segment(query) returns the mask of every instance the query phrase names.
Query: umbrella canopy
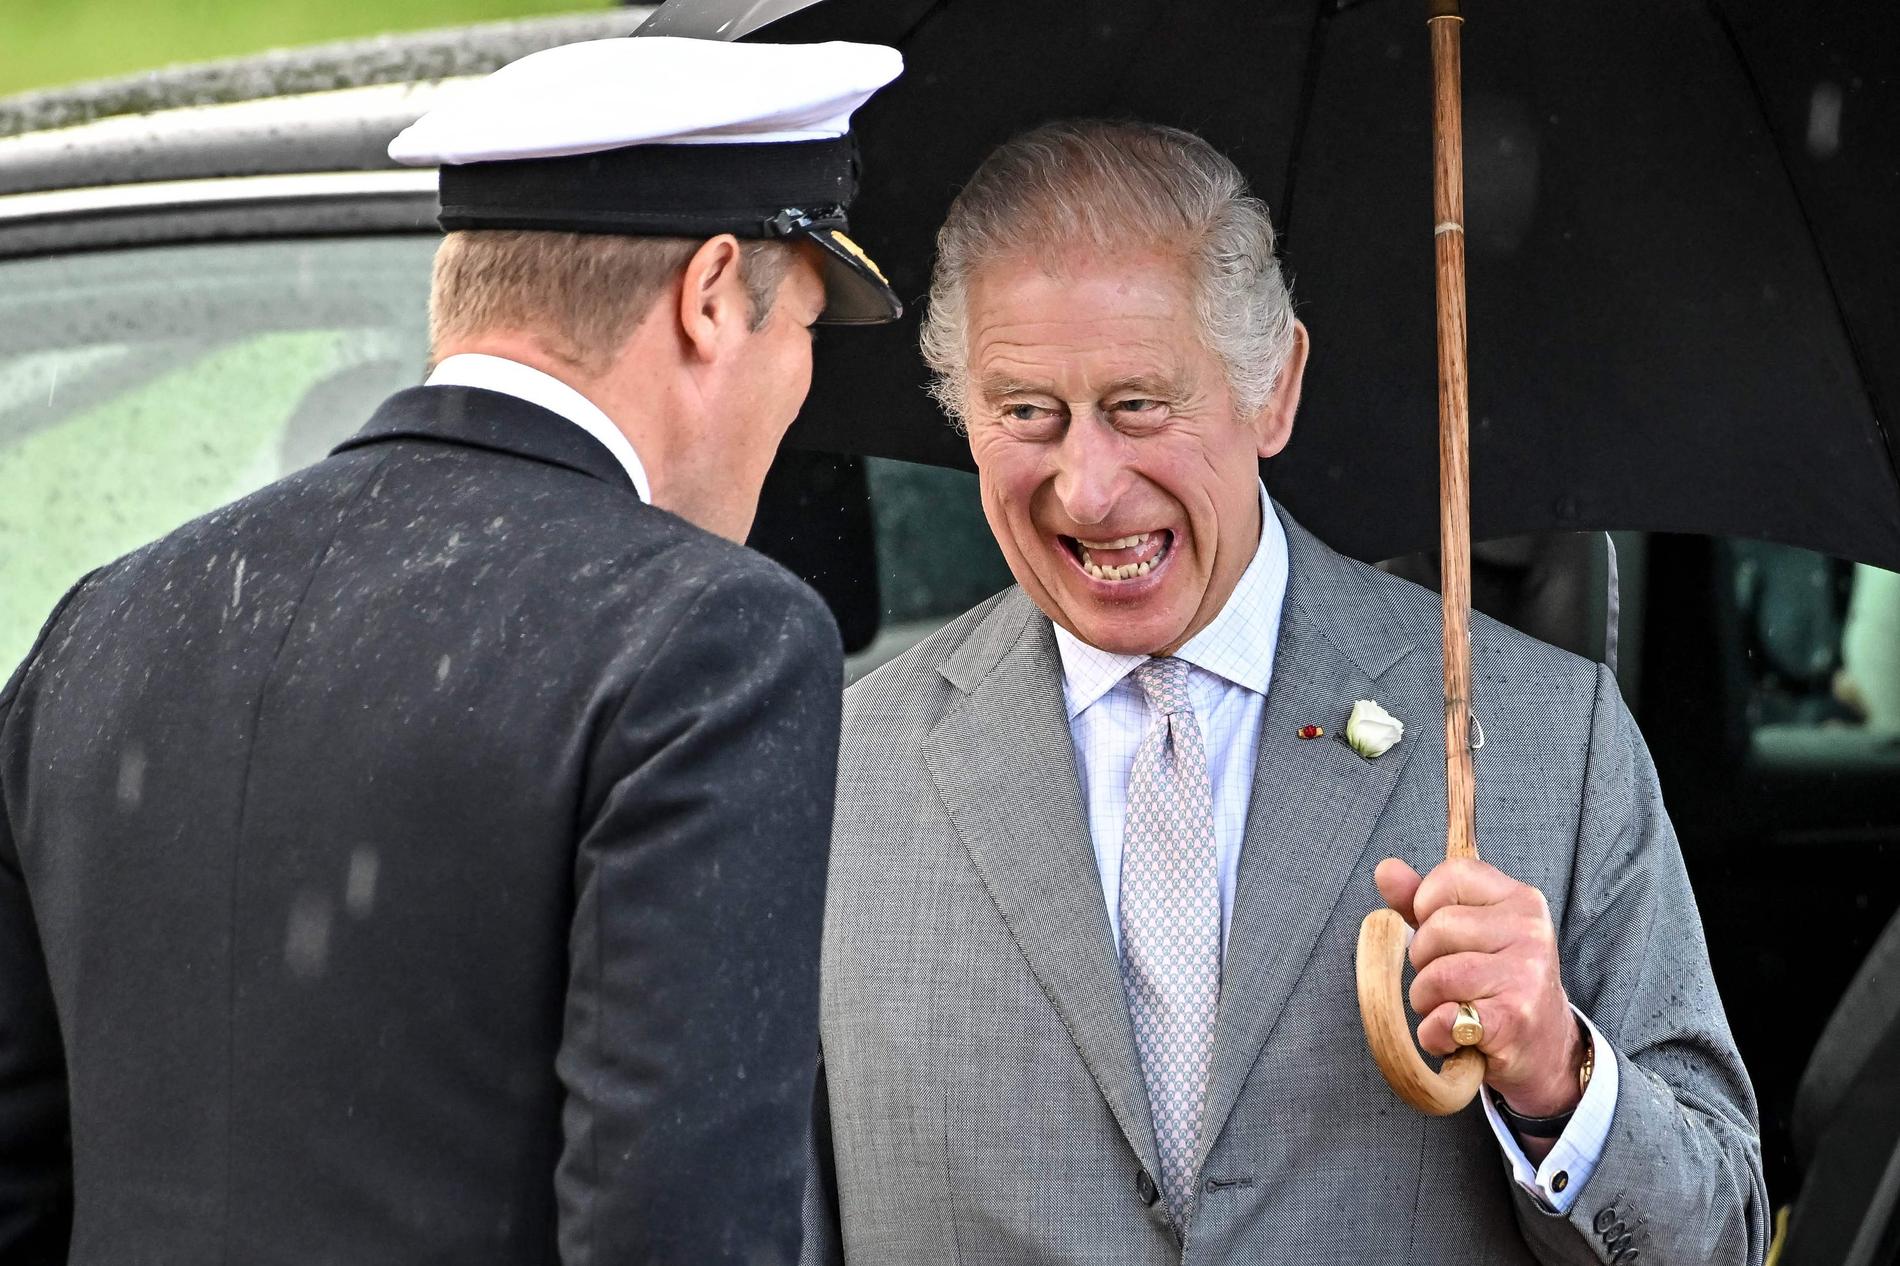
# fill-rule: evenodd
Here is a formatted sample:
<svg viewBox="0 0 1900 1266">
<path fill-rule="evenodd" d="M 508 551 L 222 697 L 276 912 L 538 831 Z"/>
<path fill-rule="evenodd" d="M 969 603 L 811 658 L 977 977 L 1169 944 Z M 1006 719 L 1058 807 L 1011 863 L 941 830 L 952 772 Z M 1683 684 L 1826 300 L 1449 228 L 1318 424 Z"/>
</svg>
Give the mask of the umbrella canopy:
<svg viewBox="0 0 1900 1266">
<path fill-rule="evenodd" d="M 1480 3 L 1467 7 L 1465 74 L 1474 537 L 1484 539 L 1542 529 L 1640 529 L 1764 537 L 1900 570 L 1900 368 L 1900 24 L 1891 5 L 1620 1 L 1572 6 Z M 764 39 L 873 39 L 901 47 L 909 70 L 856 118 L 866 158 L 860 232 L 912 310 L 901 325 L 828 341 L 793 445 L 968 467 L 968 450 L 927 398 L 914 334 L 938 225 L 956 189 L 995 143 L 1052 117 L 1132 116 L 1194 129 L 1234 158 L 1273 210 L 1314 350 L 1294 441 L 1265 471 L 1270 489 L 1331 545 L 1368 560 L 1434 547 L 1437 541 L 1429 59 L 1422 3 L 1393 0 L 830 0 L 769 27 Z"/>
</svg>

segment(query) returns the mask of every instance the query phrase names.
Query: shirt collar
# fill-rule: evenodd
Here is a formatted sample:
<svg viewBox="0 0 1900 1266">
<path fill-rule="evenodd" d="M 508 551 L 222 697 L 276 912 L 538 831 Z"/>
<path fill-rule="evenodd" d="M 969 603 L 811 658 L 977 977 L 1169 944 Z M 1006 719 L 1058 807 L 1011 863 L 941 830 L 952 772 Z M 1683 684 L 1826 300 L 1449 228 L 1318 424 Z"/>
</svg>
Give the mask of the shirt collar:
<svg viewBox="0 0 1900 1266">
<path fill-rule="evenodd" d="M 1229 597 L 1214 619 L 1175 653 L 1176 657 L 1264 697 L 1270 684 L 1288 575 L 1288 549 L 1285 532 L 1262 483 L 1259 488 L 1263 529 L 1255 553 Z M 1070 721 L 1097 701 L 1149 657 L 1108 652 L 1084 642 L 1059 625 L 1053 626 L 1064 671 L 1064 694 Z"/>
<path fill-rule="evenodd" d="M 491 390 L 525 400 L 557 414 L 579 426 L 609 450 L 626 471 L 642 501 L 653 502 L 646 470 L 630 441 L 592 401 L 566 383 L 542 371 L 513 360 L 488 354 L 465 353 L 448 356 L 435 367 L 424 384 L 428 386 L 460 386 Z"/>
</svg>

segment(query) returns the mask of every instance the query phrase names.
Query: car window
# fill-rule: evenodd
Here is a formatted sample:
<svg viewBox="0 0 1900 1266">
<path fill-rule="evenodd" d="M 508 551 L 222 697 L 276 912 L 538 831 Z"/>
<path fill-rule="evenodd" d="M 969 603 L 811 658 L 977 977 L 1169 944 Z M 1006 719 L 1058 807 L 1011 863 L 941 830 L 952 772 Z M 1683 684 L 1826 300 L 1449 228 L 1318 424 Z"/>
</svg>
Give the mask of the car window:
<svg viewBox="0 0 1900 1266">
<path fill-rule="evenodd" d="M 1784 546 L 1752 542 L 1730 544 L 1734 595 L 1747 689 L 1746 715 L 1757 749 L 1814 745 L 1817 735 L 1845 751 L 1862 736 L 1880 746 L 1888 737 L 1900 742 L 1900 574 Z"/>
<path fill-rule="evenodd" d="M 321 456 L 358 426 L 383 396 L 418 379 L 426 349 L 425 297 L 434 239 L 419 236 L 218 243 L 0 261 L 0 665 L 17 664 L 57 597 L 81 574 Z"/>
<path fill-rule="evenodd" d="M 1900 736 L 1900 573 L 1857 563 L 1850 586 L 1849 601 L 1842 634 L 1842 677 L 1838 684 L 1839 695 L 1869 729 Z"/>
<path fill-rule="evenodd" d="M 983 517 L 974 474 L 899 461 L 872 458 L 865 461 L 873 513 L 882 619 L 876 639 L 847 660 L 847 678 L 854 680 L 928 636 L 948 620 L 1012 583 L 1012 578 Z"/>
</svg>

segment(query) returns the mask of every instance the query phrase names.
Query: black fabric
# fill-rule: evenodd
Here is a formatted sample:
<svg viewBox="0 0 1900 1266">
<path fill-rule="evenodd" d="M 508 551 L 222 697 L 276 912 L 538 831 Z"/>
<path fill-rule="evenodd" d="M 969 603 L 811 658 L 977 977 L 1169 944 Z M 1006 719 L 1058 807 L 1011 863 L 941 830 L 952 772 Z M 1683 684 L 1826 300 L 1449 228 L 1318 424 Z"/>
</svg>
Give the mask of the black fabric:
<svg viewBox="0 0 1900 1266">
<path fill-rule="evenodd" d="M 747 544 L 786 567 L 819 592 L 838 625 L 846 654 L 864 650 L 876 638 L 883 616 L 876 533 L 867 474 L 862 459 L 781 450 L 767 475 Z"/>
<path fill-rule="evenodd" d="M 511 395 L 473 387 L 443 386 L 408 389 L 389 398 L 357 433 L 334 449 L 339 454 L 396 439 L 435 441 L 520 457 L 584 474 L 630 493 L 634 488 L 625 468 L 605 446 L 574 424 Z"/>
<path fill-rule="evenodd" d="M 446 230 L 493 228 L 580 232 L 623 232 L 704 237 L 722 233 L 753 239 L 789 236 L 789 226 L 778 218 L 790 208 L 842 225 L 857 186 L 855 143 L 850 135 L 830 140 L 736 144 L 642 145 L 571 156 L 443 165 L 440 170 L 441 226 Z"/>
<path fill-rule="evenodd" d="M 836 629 L 817 596 L 774 564 L 640 502 L 607 452 L 562 418 L 487 391 L 421 387 L 395 396 L 338 454 L 108 566 L 78 589 L 0 702 L 0 1262 L 100 1264 L 783 1262 L 793 1260 L 816 1046 L 817 951 L 838 722 L 840 671 Z"/>
<path fill-rule="evenodd" d="M 28 1264 L 65 1262 L 72 1208 L 72 1165 L 63 1051 L 56 1011 L 48 990 L 37 922 L 21 870 L 21 858 L 4 798 L 0 793 L 0 1260 Z M 26 660 L 0 691 L 0 728 L 9 713 L 25 672 L 87 576 L 63 598 L 45 624 Z"/>
<path fill-rule="evenodd" d="M 837 139 L 797 142 L 636 146 L 575 156 L 443 165 L 440 171 L 441 226 L 446 230 L 499 229 L 703 237 L 727 232 L 744 239 L 805 238 L 821 248 L 827 301 L 822 323 L 870 326 L 899 319 L 904 307 L 870 257 L 848 248 L 835 233 L 848 228 L 847 210 L 859 184 L 855 138 L 848 134 Z"/>
<path fill-rule="evenodd" d="M 1819 1129 L 1778 1260 L 1789 1266 L 1832 1266 L 1853 1261 L 1871 1266 L 1891 1266 L 1900 1259 L 1900 1215 L 1894 1203 L 1893 1183 L 1900 1164 L 1900 1022 L 1890 1021 L 1867 1050 L 1868 1057 L 1841 1090 L 1837 1112 Z M 1872 1251 L 1856 1258 L 1855 1248 Z"/>
<path fill-rule="evenodd" d="M 1796 1093 L 1792 1133 L 1797 1158 L 1803 1166 L 1812 1165 L 1822 1134 L 1846 1120 L 1851 1128 L 1860 1122 L 1860 1108 L 1850 1102 L 1849 1089 L 1877 1061 L 1874 1054 L 1884 1040 L 1900 1041 L 1900 915 L 1894 914 L 1871 946 L 1815 1044 Z M 1891 1066 L 1900 1073 L 1900 1059 Z"/>
</svg>

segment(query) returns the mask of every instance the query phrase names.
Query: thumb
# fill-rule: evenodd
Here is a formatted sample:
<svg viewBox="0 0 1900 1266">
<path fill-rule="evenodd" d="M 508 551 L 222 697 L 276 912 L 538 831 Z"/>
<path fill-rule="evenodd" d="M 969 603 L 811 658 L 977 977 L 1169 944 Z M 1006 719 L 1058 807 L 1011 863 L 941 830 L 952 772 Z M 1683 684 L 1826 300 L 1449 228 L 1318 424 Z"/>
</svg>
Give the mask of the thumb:
<svg viewBox="0 0 1900 1266">
<path fill-rule="evenodd" d="M 1374 874 L 1375 885 L 1388 906 L 1400 914 L 1407 924 L 1416 927 L 1413 905 L 1414 899 L 1421 882 L 1421 876 L 1404 861 L 1396 858 L 1386 858 L 1377 865 Z"/>
</svg>

